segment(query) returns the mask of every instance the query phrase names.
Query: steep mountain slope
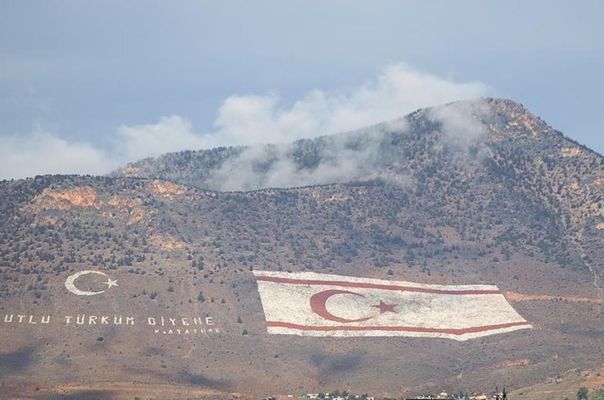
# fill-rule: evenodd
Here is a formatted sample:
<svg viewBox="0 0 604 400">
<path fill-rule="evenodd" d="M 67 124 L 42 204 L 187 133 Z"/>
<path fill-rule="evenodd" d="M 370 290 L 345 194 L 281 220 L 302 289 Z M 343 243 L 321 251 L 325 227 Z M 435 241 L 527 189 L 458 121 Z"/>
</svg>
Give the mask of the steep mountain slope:
<svg viewBox="0 0 604 400">
<path fill-rule="evenodd" d="M 457 184 L 472 184 L 487 167 L 508 185 L 537 202 L 551 212 L 572 232 L 572 240 L 580 243 L 591 240 L 593 229 L 604 229 L 599 220 L 604 214 L 602 197 L 604 181 L 601 176 L 604 159 L 599 155 L 565 137 L 531 114 L 518 103 L 502 99 L 487 99 L 478 101 L 464 101 L 430 109 L 419 110 L 403 118 L 353 132 L 297 141 L 290 144 L 214 149 L 166 154 L 156 159 L 146 159 L 131 164 L 115 172 L 113 176 L 130 176 L 163 179 L 212 190 L 252 190 L 264 187 L 291 187 L 378 179 L 422 191 L 430 184 L 439 188 Z M 597 270 L 599 255 L 579 252 L 594 275 L 593 285 L 601 292 L 602 282 Z M 446 191 L 437 193 L 446 201 Z"/>
<path fill-rule="evenodd" d="M 59 389 L 66 383 L 90 384 L 124 382 L 152 385 L 168 382 L 198 389 L 259 394 L 312 392 L 337 389 L 395 395 L 440 390 L 485 390 L 504 382 L 513 388 L 534 383 L 572 368 L 598 366 L 604 354 L 602 300 L 604 237 L 604 162 L 601 156 L 567 139 L 517 104 L 506 100 L 486 100 L 417 111 L 403 119 L 352 133 L 301 141 L 289 145 L 177 153 L 133 164 L 120 171 L 140 177 L 47 176 L 0 183 L 0 302 L 3 336 L 0 348 L 0 370 L 6 390 L 27 390 L 31 383 Z M 444 339 L 396 338 L 320 338 L 268 335 L 253 270 L 307 271 L 428 283 L 459 284 L 489 283 L 498 285 L 517 311 L 536 328 L 457 343 Z M 80 297 L 67 290 L 66 280 L 76 272 L 98 270 L 119 285 L 98 283 L 93 276 L 82 276 L 80 289 L 101 294 Z M 260 188 L 279 183 L 290 188 L 231 192 L 210 191 L 202 188 Z M 199 318 L 203 333 L 184 334 L 183 318 Z M 295 187 L 297 183 L 318 185 Z"/>
</svg>

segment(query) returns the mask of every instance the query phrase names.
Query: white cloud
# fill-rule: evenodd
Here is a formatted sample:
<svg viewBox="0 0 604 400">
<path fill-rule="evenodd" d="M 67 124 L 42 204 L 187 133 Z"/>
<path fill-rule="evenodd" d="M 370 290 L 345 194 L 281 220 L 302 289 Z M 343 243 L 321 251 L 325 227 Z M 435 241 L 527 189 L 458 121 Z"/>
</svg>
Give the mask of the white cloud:
<svg viewBox="0 0 604 400">
<path fill-rule="evenodd" d="M 400 123 L 395 125 L 389 124 L 368 128 L 349 135 L 335 135 L 323 140 L 323 145 L 320 151 L 320 160 L 318 164 L 307 168 L 301 168 L 292 155 L 295 149 L 293 144 L 281 144 L 274 146 L 253 145 L 244 150 L 239 156 L 228 160 L 218 169 L 211 174 L 207 182 L 212 188 L 229 191 L 240 190 L 251 190 L 269 187 L 290 187 L 343 182 L 370 175 L 379 163 L 381 147 L 384 133 L 396 128 L 398 132 L 404 132 L 406 125 Z M 268 166 L 267 160 L 273 160 Z"/>
<path fill-rule="evenodd" d="M 466 147 L 479 141 L 486 133 L 486 127 L 481 121 L 486 120 L 492 111 L 488 105 L 483 102 L 477 101 L 466 101 L 447 105 L 446 107 L 436 107 L 430 110 L 430 118 L 434 121 L 441 123 L 443 133 L 447 141 L 451 144 L 457 144 Z"/>
<path fill-rule="evenodd" d="M 457 100 L 473 98 L 484 96 L 490 89 L 480 82 L 459 83 L 421 72 L 399 63 L 388 66 L 379 74 L 376 80 L 362 85 L 348 94 L 333 94 L 315 89 L 289 107 L 280 106 L 279 99 L 276 94 L 260 95 L 231 96 L 221 106 L 216 123 L 217 130 L 216 135 L 220 136 L 224 144 L 247 144 L 277 142 L 282 142 L 351 130 L 393 119 L 420 108 L 437 105 Z"/>
<path fill-rule="evenodd" d="M 163 117 L 155 124 L 149 124 L 129 126 L 125 125 L 119 127 L 114 142 L 114 146 L 120 159 L 130 161 L 148 157 L 154 157 L 164 153 L 177 151 L 185 149 L 195 149 L 207 147 L 209 142 L 204 136 L 194 133 L 190 121 L 175 115 Z"/>
<path fill-rule="evenodd" d="M 48 173 L 82 173 L 99 174 L 106 173 L 123 163 L 178 150 L 208 148 L 218 146 L 284 142 L 355 129 L 396 118 L 419 108 L 436 105 L 456 100 L 480 97 L 488 93 L 490 88 L 479 82 L 456 82 L 415 70 L 404 64 L 387 65 L 374 80 L 361 85 L 348 93 L 332 93 L 316 89 L 310 91 L 302 98 L 290 105 L 284 105 L 276 93 L 261 95 L 234 95 L 227 98 L 219 108 L 213 130 L 209 132 L 196 132 L 188 119 L 175 115 L 160 118 L 156 123 L 119 127 L 114 135 L 110 151 L 98 149 L 90 143 L 71 142 L 49 133 L 35 133 L 24 136 L 0 136 L 3 142 L 0 151 L 0 177 L 13 178 Z M 280 182 L 280 177 L 274 177 L 276 183 Z"/>
<path fill-rule="evenodd" d="M 45 174 L 102 174 L 120 165 L 117 161 L 109 157 L 103 152 L 88 143 L 70 142 L 49 133 L 41 131 L 37 131 L 25 137 L 14 135 L 2 137 L 2 145 L 0 149 L 0 178 L 17 178 Z"/>
</svg>

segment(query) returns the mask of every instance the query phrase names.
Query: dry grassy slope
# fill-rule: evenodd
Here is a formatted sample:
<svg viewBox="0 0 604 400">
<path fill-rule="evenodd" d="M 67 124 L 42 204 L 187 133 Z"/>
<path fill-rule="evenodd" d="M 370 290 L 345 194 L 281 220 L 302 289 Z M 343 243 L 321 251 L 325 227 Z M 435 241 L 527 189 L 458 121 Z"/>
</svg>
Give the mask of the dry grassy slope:
<svg viewBox="0 0 604 400">
<path fill-rule="evenodd" d="M 600 366 L 594 368 L 585 370 L 577 369 L 573 369 L 557 375 L 549 376 L 542 382 L 530 386 L 517 389 L 510 393 L 510 398 L 521 398 L 529 400 L 560 400 L 576 398 L 579 388 L 584 387 L 589 390 L 589 396 L 595 396 L 597 393 L 604 392 L 604 366 Z"/>
<path fill-rule="evenodd" d="M 517 387 L 542 381 L 547 376 L 600 363 L 604 352 L 600 286 L 602 239 L 601 194 L 603 166 L 600 156 L 569 141 L 514 103 L 494 100 L 487 155 L 459 161 L 459 155 L 439 143 L 439 132 L 406 137 L 399 164 L 387 166 L 390 173 L 413 173 L 412 184 L 398 185 L 382 178 L 322 186 L 229 193 L 205 191 L 191 186 L 154 179 L 54 176 L 0 183 L 0 313 L 21 312 L 36 315 L 55 314 L 214 315 L 222 334 L 200 338 L 155 336 L 144 330 L 94 326 L 45 328 L 3 324 L 0 348 L 0 376 L 6 385 L 102 384 L 116 382 L 154 385 L 163 383 L 257 394 L 303 392 L 338 389 L 394 395 L 440 390 L 490 390 L 496 383 Z M 537 329 L 458 343 L 445 340 L 392 338 L 327 339 L 267 336 L 252 268 L 322 272 L 436 283 L 497 283 L 509 296 L 517 310 Z M 103 295 L 82 300 L 64 291 L 65 276 L 82 269 L 100 269 L 117 278 L 120 286 Z M 409 116 L 412 126 L 428 126 L 421 111 Z"/>
</svg>

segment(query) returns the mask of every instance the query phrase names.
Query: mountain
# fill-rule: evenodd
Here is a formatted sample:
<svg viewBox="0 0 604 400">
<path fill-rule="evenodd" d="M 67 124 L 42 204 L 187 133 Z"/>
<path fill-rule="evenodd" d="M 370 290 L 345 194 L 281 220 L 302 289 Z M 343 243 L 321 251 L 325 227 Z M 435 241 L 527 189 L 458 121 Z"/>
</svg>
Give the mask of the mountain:
<svg viewBox="0 0 604 400">
<path fill-rule="evenodd" d="M 0 395 L 51 398 L 58 395 L 141 398 L 220 397 L 234 391 L 254 396 L 339 390 L 393 396 L 420 394 L 424 392 L 488 390 L 505 383 L 512 390 L 573 369 L 600 367 L 604 354 L 603 284 L 604 268 L 604 157 L 563 136 L 515 102 L 499 99 L 483 99 L 419 110 L 405 117 L 357 131 L 284 144 L 180 152 L 135 162 L 108 176 L 41 176 L 29 179 L 0 182 L 0 314 L 3 336 L 0 346 Z M 269 334 L 253 270 L 312 272 L 429 284 L 495 284 L 533 328 L 459 342 L 446 339 L 399 337 L 323 338 Z M 197 333 L 183 333 L 195 319 Z M 72 279 L 79 279 L 75 293 Z"/>
</svg>

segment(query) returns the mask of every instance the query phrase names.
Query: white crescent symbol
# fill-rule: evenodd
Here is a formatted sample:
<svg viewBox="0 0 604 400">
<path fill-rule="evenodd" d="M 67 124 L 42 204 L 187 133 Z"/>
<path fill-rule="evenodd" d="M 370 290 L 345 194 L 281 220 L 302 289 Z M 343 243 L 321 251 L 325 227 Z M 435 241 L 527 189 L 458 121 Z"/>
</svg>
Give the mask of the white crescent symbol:
<svg viewBox="0 0 604 400">
<path fill-rule="evenodd" d="M 105 292 L 105 290 L 97 291 L 85 291 L 78 289 L 75 285 L 75 281 L 80 277 L 84 275 L 93 274 L 104 276 L 108 278 L 108 281 L 104 283 L 109 288 L 113 286 L 117 286 L 117 281 L 112 280 L 108 277 L 106 273 L 100 271 L 88 270 L 83 270 L 85 271 L 80 271 L 68 276 L 65 282 L 65 286 L 67 290 L 76 295 L 81 296 L 90 296 L 100 294 Z"/>
</svg>

